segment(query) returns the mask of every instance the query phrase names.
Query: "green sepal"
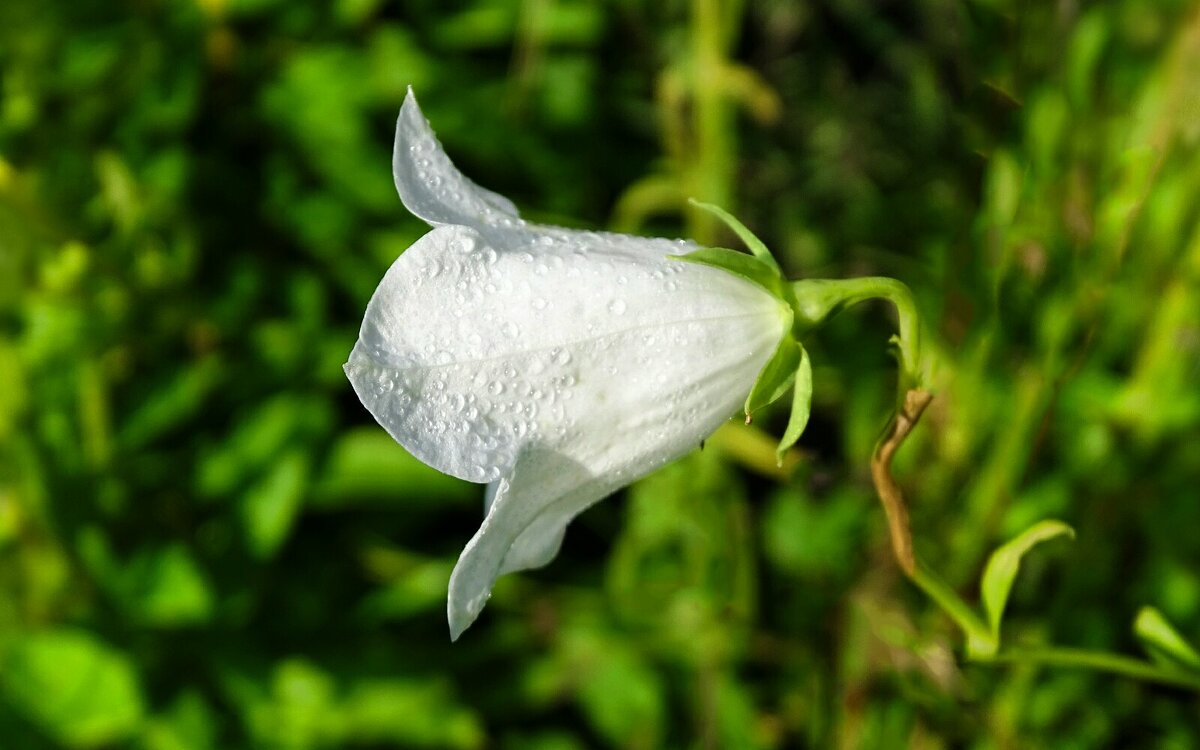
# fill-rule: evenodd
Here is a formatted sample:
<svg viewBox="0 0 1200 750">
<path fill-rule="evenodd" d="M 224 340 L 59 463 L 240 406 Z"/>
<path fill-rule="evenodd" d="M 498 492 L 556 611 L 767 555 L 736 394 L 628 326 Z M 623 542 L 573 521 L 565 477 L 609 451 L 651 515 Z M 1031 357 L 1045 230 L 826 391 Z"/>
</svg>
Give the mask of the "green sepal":
<svg viewBox="0 0 1200 750">
<path fill-rule="evenodd" d="M 1135 620 L 1133 630 L 1149 654 L 1158 662 L 1177 667 L 1181 666 L 1200 673 L 1200 654 L 1174 627 L 1158 610 L 1152 607 L 1142 607 Z"/>
<path fill-rule="evenodd" d="M 685 254 L 668 256 L 668 259 L 701 264 L 721 269 L 758 285 L 780 300 L 787 301 L 788 286 L 779 274 L 777 268 L 773 268 L 754 256 L 724 248 L 704 248 Z"/>
<path fill-rule="evenodd" d="M 764 243 L 734 216 L 718 206 L 689 199 L 690 204 L 715 216 L 730 228 L 744 243 L 754 256 L 772 268 L 777 276 L 782 276 L 782 271 L 777 262 Z"/>
<path fill-rule="evenodd" d="M 1022 559 L 1032 548 L 1042 542 L 1061 536 L 1074 538 L 1075 532 L 1071 527 L 1057 520 L 1046 520 L 1034 524 L 1016 537 L 995 550 L 986 564 L 982 578 L 981 591 L 986 619 L 995 643 L 1000 644 L 1000 626 L 1004 610 Z"/>
<path fill-rule="evenodd" d="M 760 372 L 745 402 L 744 410 L 748 421 L 757 410 L 772 403 L 784 395 L 794 379 L 800 359 L 800 346 L 790 334 L 791 322 L 791 312 L 789 308 L 786 330 L 772 357 Z"/>
<path fill-rule="evenodd" d="M 800 438 L 809 420 L 811 409 L 811 401 L 813 385 L 811 363 L 807 352 L 800 343 L 795 344 L 799 351 L 799 360 L 794 376 L 792 409 L 786 429 L 776 451 L 778 464 L 782 466 L 784 455 Z"/>
</svg>

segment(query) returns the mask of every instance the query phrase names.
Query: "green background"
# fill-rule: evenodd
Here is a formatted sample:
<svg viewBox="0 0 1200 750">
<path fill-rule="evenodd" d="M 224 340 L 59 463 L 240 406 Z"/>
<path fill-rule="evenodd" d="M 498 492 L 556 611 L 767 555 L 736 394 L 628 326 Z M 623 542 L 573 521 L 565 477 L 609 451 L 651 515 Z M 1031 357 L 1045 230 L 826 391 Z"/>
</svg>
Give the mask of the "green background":
<svg viewBox="0 0 1200 750">
<path fill-rule="evenodd" d="M 1195 642 L 1200 614 L 1200 9 L 1185 0 L 664 1 L 642 0 L 5 0 L 0 3 L 0 747 L 178 750 L 257 748 L 1191 748 L 1200 746 L 1198 694 L 1083 670 L 968 664 L 955 627 L 896 571 L 867 469 L 873 443 L 888 419 L 896 371 L 885 346 L 893 324 L 883 305 L 846 312 L 807 341 L 815 367 L 813 419 L 796 455 L 780 471 L 771 452 L 787 413 L 771 410 L 583 514 L 548 569 L 502 579 L 479 623 L 451 646 L 444 613 L 448 571 L 481 518 L 481 490 L 426 469 L 395 445 L 357 402 L 341 371 L 369 296 L 389 263 L 426 230 L 396 199 L 388 166 L 394 118 L 409 83 L 462 171 L 544 222 L 735 242 L 709 219 L 686 210 L 689 195 L 730 208 L 770 244 L 792 278 L 894 275 L 915 290 L 938 396 L 896 462 L 910 505 L 918 555 L 972 603 L 988 552 L 1035 521 L 1058 517 L 1077 528 L 1077 540 L 1048 543 L 1027 557 L 1003 628 L 1006 642 L 1073 646 L 1139 655 L 1130 624 L 1141 605 L 1153 605 Z"/>
</svg>

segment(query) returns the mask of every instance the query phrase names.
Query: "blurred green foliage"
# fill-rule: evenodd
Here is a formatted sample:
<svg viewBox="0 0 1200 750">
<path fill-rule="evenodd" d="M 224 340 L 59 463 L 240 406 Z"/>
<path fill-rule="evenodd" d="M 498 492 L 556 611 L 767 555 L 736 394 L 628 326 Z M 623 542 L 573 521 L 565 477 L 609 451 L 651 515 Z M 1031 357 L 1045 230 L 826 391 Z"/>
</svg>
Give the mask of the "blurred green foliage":
<svg viewBox="0 0 1200 750">
<path fill-rule="evenodd" d="M 814 364 L 814 413 L 797 460 L 780 473 L 761 433 L 735 428 L 576 521 L 559 559 L 544 571 L 503 579 L 480 623 L 451 647 L 443 611 L 449 568 L 481 517 L 481 491 L 428 470 L 397 447 L 357 404 L 340 371 L 373 285 L 424 227 L 402 210 L 388 178 L 392 120 L 410 83 L 458 165 L 541 221 L 733 241 L 683 202 L 689 195 L 730 208 L 774 248 L 792 278 L 891 274 L 913 287 L 927 323 L 938 397 L 896 462 L 912 508 L 918 555 L 972 602 L 989 552 L 1040 519 L 1058 517 L 1077 529 L 1077 541 L 1030 552 L 1007 602 L 1004 641 L 1137 653 L 1139 638 L 1180 664 L 1195 658 L 1200 615 L 1200 7 L 1189 0 L 919 0 L 909 3 L 767 0 L 331 0 L 6 0 L 0 4 L 0 747 L 207 750 L 234 748 L 782 748 L 786 747 L 1185 748 L 1200 746 L 1196 693 L 1076 669 L 967 664 L 954 625 L 896 573 L 865 468 L 893 392 L 883 309 L 848 312 L 807 342 Z M 779 435 L 785 414 L 767 410 L 755 427 Z"/>
</svg>

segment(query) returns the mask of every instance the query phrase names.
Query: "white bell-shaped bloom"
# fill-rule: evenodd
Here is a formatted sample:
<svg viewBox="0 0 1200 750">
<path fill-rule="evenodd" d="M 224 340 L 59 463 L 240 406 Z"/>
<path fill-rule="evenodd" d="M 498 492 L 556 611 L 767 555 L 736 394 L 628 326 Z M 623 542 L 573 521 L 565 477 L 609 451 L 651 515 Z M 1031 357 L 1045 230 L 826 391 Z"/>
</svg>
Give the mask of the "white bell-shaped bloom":
<svg viewBox="0 0 1200 750">
<path fill-rule="evenodd" d="M 394 154 L 394 179 L 405 207 L 435 227 L 394 262 L 368 304 L 360 335 L 344 369 L 362 402 L 386 430 L 413 455 L 438 470 L 469 481 L 488 483 L 483 524 L 461 554 L 450 581 L 448 615 L 453 639 L 477 618 L 499 574 L 545 565 L 557 554 L 568 521 L 596 501 L 693 449 L 739 409 L 791 320 L 785 306 L 757 285 L 716 268 L 668 259 L 697 248 L 686 242 L 571 230 L 523 222 L 509 200 L 479 187 L 459 173 L 442 150 L 410 91 L 399 114 Z"/>
</svg>

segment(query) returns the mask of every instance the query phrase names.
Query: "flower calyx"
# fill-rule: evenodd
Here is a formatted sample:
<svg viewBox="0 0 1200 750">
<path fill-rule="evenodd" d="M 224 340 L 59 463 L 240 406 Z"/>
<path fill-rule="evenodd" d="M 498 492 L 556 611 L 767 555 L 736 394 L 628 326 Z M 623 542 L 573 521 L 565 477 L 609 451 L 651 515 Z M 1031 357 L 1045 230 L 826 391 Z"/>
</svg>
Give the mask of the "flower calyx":
<svg viewBox="0 0 1200 750">
<path fill-rule="evenodd" d="M 691 200 L 691 204 L 715 216 L 729 227 L 745 244 L 750 254 L 720 247 L 704 248 L 683 255 L 673 256 L 673 260 L 706 265 L 718 268 L 759 286 L 778 300 L 786 320 L 783 333 L 772 356 L 760 372 L 744 404 L 746 424 L 751 424 L 755 412 L 779 399 L 791 388 L 793 392 L 792 408 L 788 424 L 776 449 L 777 462 L 782 466 L 784 455 L 798 440 L 806 427 L 811 410 L 812 380 L 811 361 L 800 339 L 800 334 L 810 326 L 810 318 L 801 307 L 793 286 L 785 277 L 779 264 L 764 243 L 738 219 L 718 206 Z"/>
</svg>

